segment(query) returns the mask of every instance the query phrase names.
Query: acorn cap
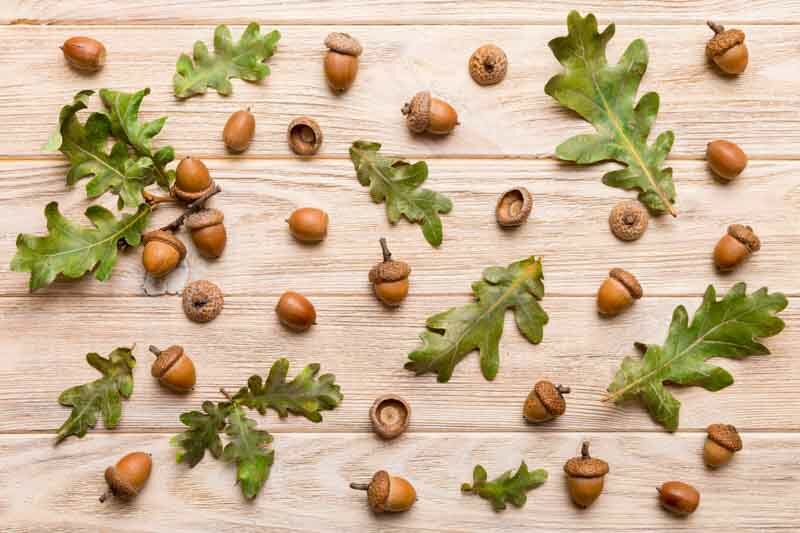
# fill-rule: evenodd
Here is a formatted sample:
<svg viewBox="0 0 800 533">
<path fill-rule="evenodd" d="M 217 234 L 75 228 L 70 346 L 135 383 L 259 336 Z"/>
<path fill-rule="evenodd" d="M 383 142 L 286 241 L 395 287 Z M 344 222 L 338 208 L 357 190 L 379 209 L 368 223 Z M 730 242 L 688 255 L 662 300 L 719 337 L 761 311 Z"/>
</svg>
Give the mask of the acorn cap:
<svg viewBox="0 0 800 533">
<path fill-rule="evenodd" d="M 741 44 L 745 41 L 745 34 L 743 31 L 736 29 L 728 29 L 715 34 L 708 42 L 706 46 L 706 54 L 711 58 L 724 54 L 726 51 L 735 46 Z"/>
<path fill-rule="evenodd" d="M 570 459 L 564 464 L 564 470 L 568 475 L 573 477 L 590 478 L 600 477 L 606 475 L 609 471 L 608 463 L 600 459 L 589 457 L 578 456 Z"/>
<path fill-rule="evenodd" d="M 733 224 L 728 227 L 727 233 L 746 246 L 750 252 L 755 252 L 759 250 L 761 245 L 760 240 L 756 235 L 751 227 L 739 224 Z"/>
<path fill-rule="evenodd" d="M 287 139 L 291 150 L 298 155 L 307 156 L 317 153 L 321 146 L 323 139 L 323 133 L 318 123 L 313 119 L 307 116 L 304 116 L 293 119 L 290 123 L 287 130 Z M 309 130 L 312 135 L 310 139 L 308 137 Z"/>
<path fill-rule="evenodd" d="M 158 378 L 165 374 L 180 358 L 184 352 L 183 347 L 178 345 L 173 345 L 158 353 L 157 357 L 151 367 L 151 376 Z"/>
<path fill-rule="evenodd" d="M 737 430 L 733 425 L 721 424 L 712 424 L 707 428 L 708 438 L 723 447 L 731 451 L 736 452 L 741 450 L 743 446 L 741 438 Z"/>
<path fill-rule="evenodd" d="M 634 299 L 640 299 L 643 295 L 643 291 L 640 284 L 634 275 L 620 268 L 614 268 L 609 271 L 609 276 L 623 284 L 628 290 Z"/>
<path fill-rule="evenodd" d="M 402 111 L 406 118 L 409 128 L 412 132 L 421 133 L 427 130 L 430 120 L 431 95 L 429 91 L 421 91 L 416 94 L 409 103 L 405 104 Z"/>
<path fill-rule="evenodd" d="M 187 216 L 184 222 L 187 228 L 191 230 L 201 229 L 207 227 L 215 225 L 222 224 L 224 220 L 224 214 L 220 210 L 213 208 L 204 208 Z"/>
<path fill-rule="evenodd" d="M 368 487 L 368 502 L 370 507 L 373 511 L 380 512 L 384 512 L 384 505 L 389 495 L 391 481 L 388 472 L 384 470 L 380 470 L 375 473 Z"/>
<path fill-rule="evenodd" d="M 183 289 L 182 302 L 183 309 L 187 317 L 194 322 L 203 323 L 209 322 L 218 316 L 223 309 L 224 301 L 222 292 L 216 284 L 206 280 L 198 280 L 189 284 Z"/>
<path fill-rule="evenodd" d="M 165 243 L 173 247 L 179 252 L 181 261 L 183 260 L 187 254 L 187 250 L 185 246 L 172 232 L 161 230 L 153 230 L 143 235 L 142 239 L 143 245 L 153 241 L 157 241 Z"/>
<path fill-rule="evenodd" d="M 469 63 L 469 72 L 474 81 L 480 85 L 492 85 L 498 83 L 503 80 L 506 74 L 508 65 L 507 57 L 504 51 L 494 44 L 485 44 L 477 49 L 470 58 Z"/>
<path fill-rule="evenodd" d="M 196 192 L 192 192 L 184 191 L 175 184 L 170 188 L 172 194 L 180 200 L 186 203 L 190 203 L 200 198 L 208 192 L 215 187 L 215 183 L 213 179 L 211 179 L 208 186 L 204 189 L 200 191 Z"/>
<path fill-rule="evenodd" d="M 357 57 L 361 55 L 363 50 L 362 47 L 358 41 L 347 33 L 333 32 L 328 35 L 325 40 L 325 46 L 331 50 L 340 53 Z"/>
<path fill-rule="evenodd" d="M 119 476 L 115 467 L 110 465 L 105 471 L 105 479 L 114 496 L 124 500 L 129 500 L 138 495 L 138 490 L 131 484 L 124 480 Z"/>
<path fill-rule="evenodd" d="M 385 439 L 392 439 L 405 432 L 409 424 L 411 411 L 410 405 L 402 397 L 392 394 L 389 394 L 378 397 L 374 402 L 370 410 L 370 417 L 374 431 L 381 437 Z"/>
<path fill-rule="evenodd" d="M 566 409 L 566 402 L 558 388 L 548 381 L 543 380 L 536 383 L 534 387 L 534 391 L 541 402 L 550 413 L 556 416 L 562 415 Z"/>
<path fill-rule="evenodd" d="M 496 220 L 501 227 L 514 227 L 522 225 L 528 218 L 532 210 L 533 204 L 532 194 L 524 187 L 515 187 L 504 192 L 498 199 L 495 210 Z M 511 212 L 511 206 L 516 203 L 520 203 L 521 199 L 521 204 L 517 212 Z"/>
<path fill-rule="evenodd" d="M 408 278 L 412 269 L 405 261 L 388 260 L 379 263 L 372 267 L 369 273 L 369 281 L 372 283 L 399 281 Z"/>
<path fill-rule="evenodd" d="M 637 200 L 628 200 L 617 203 L 612 210 L 609 217 L 609 223 L 612 233 L 618 238 L 624 241 L 632 241 L 641 237 L 647 228 L 649 220 L 649 215 L 643 204 Z"/>
</svg>

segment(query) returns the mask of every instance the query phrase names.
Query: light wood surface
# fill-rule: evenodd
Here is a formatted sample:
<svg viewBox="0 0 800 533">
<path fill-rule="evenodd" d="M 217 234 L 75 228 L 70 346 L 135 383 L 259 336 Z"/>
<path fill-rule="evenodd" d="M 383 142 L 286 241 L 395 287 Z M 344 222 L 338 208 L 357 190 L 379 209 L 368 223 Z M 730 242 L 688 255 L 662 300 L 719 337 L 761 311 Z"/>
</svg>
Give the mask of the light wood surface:
<svg viewBox="0 0 800 533">
<path fill-rule="evenodd" d="M 794 498 L 800 472 L 800 279 L 795 262 L 800 250 L 800 98 L 797 87 L 800 1 L 778 1 L 490 1 L 192 1 L 9 0 L 0 7 L 0 309 L 0 529 L 15 533 L 41 531 L 499 532 L 514 531 L 798 531 L 800 518 Z M 199 326 L 184 319 L 178 296 L 144 297 L 138 249 L 121 255 L 111 282 L 63 281 L 29 295 L 26 275 L 9 271 L 17 234 L 44 232 L 43 206 L 54 200 L 77 221 L 88 205 L 82 183 L 68 191 L 64 158 L 38 150 L 56 123 L 58 111 L 80 88 L 134 90 L 147 86 L 153 91 L 143 103 L 143 118 L 170 117 L 157 143 L 204 159 L 224 191 L 212 203 L 224 211 L 230 240 L 224 257 L 210 263 L 189 252 L 191 278 L 217 281 L 226 294 L 225 310 L 215 322 Z M 662 107 L 653 131 L 674 130 L 677 139 L 670 159 L 677 185 L 678 218 L 657 217 L 641 241 L 621 244 L 607 230 L 609 209 L 632 194 L 604 186 L 599 179 L 612 164 L 580 168 L 552 159 L 556 144 L 591 128 L 543 94 L 544 83 L 560 69 L 545 43 L 565 31 L 564 18 L 570 9 L 595 9 L 601 24 L 617 22 L 617 34 L 609 48 L 612 61 L 637 36 L 647 40 L 651 61 L 641 91 L 658 90 Z M 714 394 L 695 387 L 673 389 L 682 405 L 680 431 L 668 435 L 637 405 L 605 405 L 600 399 L 622 357 L 635 354 L 633 342 L 663 342 L 675 305 L 694 311 L 707 284 L 726 290 L 737 281 L 789 295 L 785 332 L 765 342 L 773 354 L 739 361 L 714 360 L 735 375 L 735 385 Z M 275 436 L 276 464 L 262 494 L 252 503 L 243 501 L 230 467 L 208 458 L 192 471 L 175 463 L 168 439 L 180 430 L 179 413 L 219 398 L 218 388 L 236 389 L 284 355 L 291 361 L 290 376 L 314 361 L 336 376 L 346 399 L 319 424 L 270 414 L 256 419 Z M 490 383 L 480 375 L 477 352 L 467 356 L 446 385 L 402 369 L 430 314 L 471 301 L 470 285 L 485 267 L 530 256 L 543 256 L 548 323 L 541 345 L 528 344 L 507 315 L 498 377 Z M 382 142 L 386 152 L 430 163 L 429 187 L 452 197 L 454 212 L 443 217 L 445 241 L 438 250 L 424 242 L 419 227 L 403 221 L 393 227 L 356 179 L 346 149 L 358 137 Z M 283 32 L 270 77 L 260 85 L 234 80 L 234 95 L 174 100 L 171 84 L 175 60 L 198 39 L 210 42 L 215 24 L 229 23 L 236 38 L 250 19 Z M 116 431 L 101 428 L 53 447 L 55 430 L 69 413 L 55 401 L 63 389 L 95 378 L 84 354 L 136 344 L 135 390 Z M 550 481 L 530 493 L 526 507 L 495 514 L 486 501 L 458 492 L 478 462 L 494 477 L 522 461 L 549 470 Z M 611 467 L 605 491 L 595 506 L 582 512 L 569 503 L 561 467 L 586 438 Z M 104 467 L 137 448 L 154 453 L 155 471 L 141 497 L 131 504 L 98 503 Z M 407 97 L 427 88 L 455 105 L 463 124 L 448 138 L 411 137 L 398 110 Z M 421 498 L 409 514 L 376 517 L 368 511 L 364 495 L 346 488 L 384 467 L 413 481 Z M 386 310 L 371 296 L 366 273 L 379 258 L 378 237 L 386 236 L 396 256 L 412 263 L 412 295 L 399 310 Z M 707 17 L 745 29 L 752 60 L 746 74 L 734 79 L 717 75 L 703 57 Z M 360 39 L 366 50 L 352 91 L 337 97 L 326 88 L 321 68 L 322 42 L 329 31 L 348 31 Z M 169 394 L 150 377 L 148 345 L 183 344 L 198 365 L 199 385 L 188 397 Z M 608 321 L 595 313 L 594 293 L 610 267 L 624 267 L 639 277 L 646 296 L 624 315 Z M 763 249 L 732 275 L 716 273 L 709 255 L 728 223 L 750 223 L 763 240 Z M 540 377 L 572 386 L 567 413 L 556 422 L 532 427 L 521 419 L 522 401 Z M 380 442 L 369 429 L 368 409 L 376 395 L 399 392 L 414 408 L 409 431 L 395 442 Z M 706 426 L 712 422 L 732 423 L 742 431 L 745 447 L 727 469 L 708 471 L 699 459 Z M 718 137 L 739 142 L 752 160 L 742 177 L 727 186 L 712 179 L 704 160 L 705 143 Z M 79 33 L 101 39 L 109 49 L 108 66 L 96 76 L 82 76 L 67 68 L 57 46 Z M 497 87 L 477 87 L 467 75 L 466 60 L 484 42 L 497 42 L 509 55 L 509 76 Z M 272 308 L 287 288 L 307 293 L 317 308 L 318 324 L 304 335 L 292 334 L 279 325 Z M 318 246 L 300 246 L 289 236 L 284 219 L 300 206 L 320 206 L 332 217 L 329 238 Z M 534 212 L 525 227 L 503 232 L 494 223 L 494 204 L 501 191 L 520 184 L 534 194 Z M 679 520 L 658 508 L 655 487 L 671 478 L 694 483 L 703 493 L 699 512 Z M 317 118 L 326 138 L 320 156 L 304 161 L 291 156 L 285 141 L 286 124 L 300 114 Z M 230 156 L 221 142 L 221 130 L 230 112 L 249 105 L 257 118 L 257 136 L 249 152 Z M 163 207 L 152 224 L 170 221 L 178 211 Z"/>
</svg>

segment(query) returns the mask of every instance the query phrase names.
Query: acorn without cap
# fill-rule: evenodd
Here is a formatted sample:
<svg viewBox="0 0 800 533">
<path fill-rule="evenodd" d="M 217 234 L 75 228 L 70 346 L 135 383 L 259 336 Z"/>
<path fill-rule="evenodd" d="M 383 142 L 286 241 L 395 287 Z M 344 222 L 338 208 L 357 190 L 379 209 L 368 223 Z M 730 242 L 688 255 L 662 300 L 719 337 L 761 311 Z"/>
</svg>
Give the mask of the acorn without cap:
<svg viewBox="0 0 800 533">
<path fill-rule="evenodd" d="M 343 92 L 349 89 L 354 81 L 358 71 L 359 57 L 363 50 L 359 42 L 347 33 L 334 32 L 328 35 L 325 40 L 325 46 L 329 49 L 325 56 L 324 63 L 324 71 L 329 85 L 335 92 Z"/>
<path fill-rule="evenodd" d="M 226 245 L 227 239 L 227 235 L 224 223 L 224 215 L 220 210 L 212 208 L 204 208 L 186 217 L 185 222 L 186 227 L 190 230 L 192 239 L 198 251 L 203 257 L 210 258 L 217 258 L 221 256 Z"/>
<path fill-rule="evenodd" d="M 171 231 L 157 230 L 153 230 L 143 235 L 142 240 L 144 247 L 142 255 L 142 263 L 148 274 L 156 278 L 164 277 L 175 269 L 185 257 L 187 253 L 185 245 Z"/>
<path fill-rule="evenodd" d="M 735 453 L 741 450 L 743 446 L 741 438 L 737 430 L 734 426 L 725 424 L 711 424 L 707 429 L 707 437 L 704 445 L 703 454 L 705 464 L 713 469 L 727 464 L 732 458 Z"/>
<path fill-rule="evenodd" d="M 177 392 L 189 392 L 194 388 L 196 381 L 196 374 L 195 367 L 192 360 L 185 352 L 182 346 L 176 345 L 171 346 L 164 350 L 160 350 L 156 347 L 151 345 L 148 350 L 156 356 L 156 358 L 151 367 L 151 375 L 159 380 L 161 384 Z"/>
<path fill-rule="evenodd" d="M 417 498 L 415 488 L 404 478 L 390 475 L 387 471 L 381 470 L 375 473 L 369 484 L 350 483 L 350 487 L 355 490 L 367 490 L 368 503 L 372 511 L 376 513 L 391 512 L 402 512 L 411 508 Z"/>
<path fill-rule="evenodd" d="M 394 307 L 399 306 L 406 297 L 409 290 L 409 276 L 412 268 L 405 262 L 393 260 L 384 237 L 380 241 L 383 253 L 383 261 L 373 266 L 369 273 L 369 279 L 376 297 L 387 306 Z"/>
<path fill-rule="evenodd" d="M 600 459 L 592 458 L 589 453 L 589 442 L 584 442 L 581 451 L 581 456 L 569 459 L 564 466 L 564 470 L 567 475 L 568 488 L 573 501 L 578 506 L 585 508 L 591 505 L 599 496 L 603 489 L 604 483 L 604 477 L 609 471 L 608 463 Z"/>
<path fill-rule="evenodd" d="M 109 490 L 99 498 L 103 502 L 111 495 L 125 501 L 131 500 L 137 496 L 149 478 L 152 470 L 152 460 L 150 454 L 142 452 L 132 452 L 121 458 L 114 466 L 110 466 L 106 469 L 104 474 Z"/>
<path fill-rule="evenodd" d="M 448 134 L 459 124 L 457 113 L 451 105 L 444 101 L 431 96 L 430 91 L 421 91 L 416 94 L 409 103 L 406 103 L 402 109 L 402 113 L 406 116 L 407 127 L 414 133 L 420 133 L 427 132 L 438 135 Z"/>
<path fill-rule="evenodd" d="M 761 244 L 760 240 L 750 226 L 739 224 L 733 224 L 728 227 L 727 232 L 718 242 L 715 247 L 713 254 L 714 262 L 717 268 L 722 271 L 728 271 L 732 270 L 752 254 L 760 250 Z"/>
<path fill-rule="evenodd" d="M 721 25 L 708 20 L 707 24 L 713 30 L 715 34 L 708 42 L 706 46 L 706 54 L 724 73 L 736 75 L 740 74 L 747 68 L 749 56 L 748 50 L 745 44 L 745 35 L 743 31 L 736 29 L 726 29 Z"/>
<path fill-rule="evenodd" d="M 615 268 L 610 270 L 609 275 L 600 286 L 597 296 L 597 301 L 598 311 L 605 316 L 615 316 L 632 305 L 635 299 L 640 299 L 643 295 L 643 289 L 634 275 L 620 268 Z"/>
<path fill-rule="evenodd" d="M 523 407 L 523 415 L 526 420 L 532 423 L 539 423 L 549 421 L 562 415 L 566 409 L 566 402 L 563 395 L 570 393 L 570 388 L 560 385 L 556 386 L 549 381 L 542 380 L 537 382 L 527 397 Z"/>
</svg>

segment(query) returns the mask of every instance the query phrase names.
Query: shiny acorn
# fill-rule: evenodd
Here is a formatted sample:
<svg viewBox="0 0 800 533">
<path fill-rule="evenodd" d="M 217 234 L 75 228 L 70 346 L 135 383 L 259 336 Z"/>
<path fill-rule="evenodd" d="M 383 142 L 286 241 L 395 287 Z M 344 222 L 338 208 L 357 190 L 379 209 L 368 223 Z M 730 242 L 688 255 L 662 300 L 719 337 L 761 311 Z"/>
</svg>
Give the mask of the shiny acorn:
<svg viewBox="0 0 800 533">
<path fill-rule="evenodd" d="M 407 128 L 414 133 L 421 133 L 426 132 L 436 135 L 447 135 L 459 124 L 457 112 L 450 104 L 431 95 L 429 91 L 420 91 L 410 101 L 403 106 L 402 112 L 406 117 Z"/>
<path fill-rule="evenodd" d="M 697 489 L 690 485 L 679 481 L 670 481 L 665 483 L 659 488 L 657 488 L 661 505 L 667 510 L 677 515 L 684 516 L 691 514 L 698 508 L 700 501 L 700 494 Z"/>
<path fill-rule="evenodd" d="M 156 356 L 156 358 L 151 367 L 151 375 L 159 380 L 161 384 L 174 391 L 184 393 L 193 390 L 196 382 L 196 371 L 192 360 L 185 352 L 182 346 L 176 345 L 171 346 L 164 350 L 160 350 L 156 347 L 151 345 L 148 350 Z"/>
<path fill-rule="evenodd" d="M 609 272 L 609 276 L 605 279 L 598 290 L 597 299 L 597 307 L 600 314 L 609 317 L 616 316 L 633 304 L 636 299 L 640 299 L 643 295 L 643 289 L 634 275 L 620 268 L 614 268 Z"/>
<path fill-rule="evenodd" d="M 106 59 L 106 49 L 102 43 L 92 38 L 83 36 L 78 36 L 67 39 L 61 47 L 64 56 L 69 65 L 77 70 L 85 72 L 95 72 L 101 70 L 105 63 Z"/>
<path fill-rule="evenodd" d="M 375 513 L 392 512 L 401 512 L 406 511 L 412 507 L 417 498 L 415 488 L 404 478 L 390 475 L 387 471 L 381 470 L 374 474 L 369 484 L 351 483 L 350 487 L 355 490 L 363 490 L 367 491 L 369 508 Z"/>
<path fill-rule="evenodd" d="M 570 388 L 560 385 L 557 386 L 546 380 L 538 381 L 527 397 L 523 406 L 523 416 L 528 422 L 535 423 L 540 423 L 552 420 L 562 415 L 566 409 L 566 402 L 563 395 L 570 393 Z"/>
<path fill-rule="evenodd" d="M 580 456 L 569 459 L 564 466 L 564 470 L 567 475 L 567 482 L 570 495 L 575 504 L 583 508 L 589 507 L 600 495 L 604 486 L 604 477 L 609 471 L 608 463 L 600 459 L 591 457 L 589 453 L 589 442 L 583 442 Z"/>
<path fill-rule="evenodd" d="M 249 109 L 237 111 L 230 115 L 224 127 L 223 134 L 223 141 L 229 151 L 236 153 L 244 152 L 249 146 L 255 134 L 256 123 L 253 114 L 252 114 Z"/>
<path fill-rule="evenodd" d="M 307 207 L 294 210 L 286 221 L 288 224 L 290 232 L 294 238 L 301 242 L 310 243 L 320 242 L 326 238 L 329 220 L 327 213 L 321 209 Z"/>
<path fill-rule="evenodd" d="M 334 32 L 328 35 L 325 40 L 325 45 L 328 49 L 324 59 L 324 71 L 329 87 L 336 92 L 344 92 L 350 88 L 356 77 L 359 65 L 359 56 L 364 52 L 359 42 L 347 33 Z"/>
<path fill-rule="evenodd" d="M 703 450 L 703 456 L 705 464 L 711 468 L 718 468 L 730 462 L 736 452 L 740 451 L 743 447 L 741 438 L 737 430 L 734 426 L 725 424 L 711 424 L 707 429 L 707 436 Z"/>
<path fill-rule="evenodd" d="M 180 239 L 171 232 L 162 230 L 153 230 L 143 235 L 142 240 L 144 247 L 142 255 L 142 263 L 147 273 L 154 278 L 160 278 L 165 276 L 174 270 L 183 260 L 187 253 L 187 249 Z"/>
<path fill-rule="evenodd" d="M 713 259 L 716 266 L 720 271 L 729 271 L 734 269 L 752 254 L 760 250 L 761 242 L 751 227 L 740 224 L 733 224 L 728 227 L 726 234 L 719 240 L 714 249 L 713 254 Z"/>
<path fill-rule="evenodd" d="M 204 208 L 187 216 L 184 223 L 191 233 L 192 240 L 199 253 L 204 257 L 211 259 L 219 258 L 222 254 L 225 248 L 227 240 L 227 235 L 224 223 L 224 215 L 220 210 L 212 208 Z"/>
<path fill-rule="evenodd" d="M 185 157 L 178 165 L 176 169 L 176 179 L 172 189 L 173 195 L 182 201 L 189 203 L 194 201 L 200 198 L 214 187 L 214 183 L 206 166 L 200 159 L 189 157 Z"/>
<path fill-rule="evenodd" d="M 746 69 L 749 59 L 749 53 L 745 43 L 745 35 L 743 31 L 736 29 L 725 29 L 723 26 L 708 20 L 707 25 L 711 28 L 715 35 L 709 40 L 706 46 L 706 54 L 722 71 L 728 74 L 735 75 L 741 74 Z"/>
<path fill-rule="evenodd" d="M 138 495 L 149 478 L 152 470 L 152 460 L 151 455 L 143 452 L 132 452 L 123 457 L 113 466 L 109 466 L 105 471 L 104 477 L 110 489 L 98 499 L 102 502 L 112 496 L 124 501 L 132 500 Z"/>
<path fill-rule="evenodd" d="M 316 312 L 312 303 L 303 295 L 293 291 L 286 291 L 280 298 L 275 310 L 280 322 L 285 326 L 293 331 L 300 332 L 308 330 L 312 325 L 316 324 Z"/>
<path fill-rule="evenodd" d="M 376 296 L 381 302 L 390 307 L 399 306 L 406 297 L 409 290 L 409 276 L 412 268 L 405 262 L 393 260 L 385 239 L 381 237 L 380 242 L 383 254 L 383 261 L 373 266 L 369 273 L 369 280 Z"/>
</svg>

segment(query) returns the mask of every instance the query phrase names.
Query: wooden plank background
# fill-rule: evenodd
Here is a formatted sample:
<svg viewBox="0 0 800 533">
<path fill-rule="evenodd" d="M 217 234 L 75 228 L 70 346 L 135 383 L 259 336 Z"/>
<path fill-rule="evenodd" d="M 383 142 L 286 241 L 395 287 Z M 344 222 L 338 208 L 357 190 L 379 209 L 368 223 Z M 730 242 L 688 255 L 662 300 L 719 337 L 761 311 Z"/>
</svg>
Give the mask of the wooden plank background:
<svg viewBox="0 0 800 533">
<path fill-rule="evenodd" d="M 394 0 L 282 2 L 8 0 L 0 6 L 0 210 L 0 347 L 0 521 L 3 531 L 378 531 L 382 532 L 563 531 L 798 531 L 800 515 L 792 495 L 800 481 L 800 329 L 800 277 L 794 262 L 800 250 L 800 98 L 798 91 L 800 1 L 732 0 L 582 1 Z M 212 202 L 224 211 L 230 239 L 224 258 L 210 263 L 190 254 L 191 277 L 216 280 L 227 294 L 225 312 L 204 327 L 185 320 L 177 296 L 144 297 L 138 250 L 123 254 L 111 282 L 61 281 L 32 295 L 27 292 L 27 276 L 9 271 L 17 234 L 44 232 L 43 206 L 54 199 L 75 219 L 89 206 L 81 185 L 67 191 L 63 157 L 38 151 L 56 122 L 58 111 L 78 89 L 107 87 L 131 91 L 150 86 L 143 105 L 143 118 L 170 117 L 157 142 L 204 159 L 225 191 Z M 646 39 L 652 60 L 641 88 L 662 95 L 656 130 L 674 129 L 677 138 L 670 160 L 676 178 L 679 218 L 655 218 L 643 240 L 621 244 L 607 230 L 608 210 L 628 193 L 602 186 L 603 165 L 580 169 L 552 159 L 555 144 L 589 128 L 542 93 L 544 84 L 559 68 L 545 44 L 564 32 L 567 9 L 595 9 L 601 24 L 618 23 L 609 51 L 612 61 L 636 36 Z M 773 355 L 720 363 L 735 374 L 736 384 L 716 394 L 693 388 L 674 390 L 683 404 L 680 432 L 667 435 L 637 406 L 604 405 L 599 399 L 623 356 L 634 354 L 633 341 L 662 342 L 675 305 L 695 309 L 708 283 L 725 290 L 738 281 L 788 294 L 787 330 L 767 343 Z M 235 388 L 282 356 L 290 358 L 293 373 L 312 361 L 336 374 L 346 400 L 320 424 L 270 414 L 258 421 L 275 436 L 276 464 L 261 496 L 251 504 L 242 499 L 229 466 L 207 459 L 193 470 L 175 464 L 168 438 L 179 430 L 178 414 L 218 395 L 218 387 Z M 481 378 L 475 353 L 458 366 L 450 384 L 412 375 L 401 368 L 429 314 L 470 301 L 469 285 L 490 264 L 504 264 L 532 254 L 544 256 L 546 296 L 542 304 L 551 316 L 542 345 L 527 344 L 508 317 L 498 378 L 492 383 Z M 445 242 L 439 250 L 426 245 L 418 227 L 403 222 L 393 227 L 355 179 L 346 149 L 357 137 L 382 141 L 387 152 L 430 162 L 430 187 L 451 196 L 456 208 L 444 218 Z M 214 93 L 182 102 L 171 96 L 174 61 L 198 39 L 210 42 L 215 24 L 228 23 L 236 36 L 251 19 L 283 33 L 278 52 L 270 62 L 273 73 L 262 85 L 234 81 L 234 94 L 226 99 Z M 62 389 L 94 378 L 83 354 L 136 343 L 136 388 L 117 431 L 98 430 L 53 448 L 53 433 L 69 412 L 55 401 Z M 494 476 L 524 460 L 550 472 L 550 481 L 530 494 L 526 508 L 495 514 L 486 502 L 458 491 L 479 462 Z M 604 495 L 584 512 L 569 504 L 561 467 L 587 437 L 612 467 Z M 376 517 L 347 485 L 382 467 L 410 478 L 421 499 L 406 515 Z M 155 473 L 140 498 L 131 504 L 97 503 L 104 467 L 134 448 L 154 453 Z M 406 98 L 428 88 L 457 107 L 463 125 L 443 140 L 409 136 L 398 110 Z M 411 297 L 399 310 L 387 311 L 370 296 L 366 273 L 379 258 L 378 236 L 387 236 L 396 255 L 413 264 Z M 745 28 L 752 61 L 746 74 L 734 79 L 720 76 L 705 62 L 706 17 Z M 336 97 L 327 90 L 322 73 L 323 38 L 331 31 L 350 31 L 364 44 L 360 75 L 350 92 Z M 149 377 L 147 345 L 184 344 L 198 365 L 199 387 L 186 398 L 167 393 Z M 593 293 L 613 266 L 628 268 L 640 278 L 646 295 L 631 311 L 611 321 L 598 318 Z M 719 275 L 710 264 L 711 249 L 732 222 L 751 223 L 764 242 L 763 249 L 733 275 Z M 533 383 L 542 377 L 573 386 L 565 416 L 537 428 L 523 423 L 520 406 Z M 410 430 L 396 442 L 382 443 L 370 431 L 367 412 L 373 398 L 390 390 L 407 397 L 414 409 Z M 711 473 L 700 462 L 704 427 L 713 422 L 733 423 L 742 430 L 745 448 L 728 468 Z M 703 160 L 706 142 L 723 137 L 739 142 L 752 158 L 744 175 L 727 186 L 713 180 Z M 110 51 L 106 69 L 93 77 L 68 70 L 57 46 L 78 33 L 101 39 Z M 509 77 L 497 87 L 478 87 L 469 78 L 465 62 L 475 47 L 491 40 L 506 49 L 510 63 Z M 272 307 L 287 288 L 307 293 L 317 307 L 320 323 L 305 335 L 290 334 L 276 323 Z M 331 215 L 330 237 L 320 246 L 298 246 L 286 232 L 284 219 L 294 208 L 307 205 L 322 207 Z M 512 232 L 497 229 L 492 210 L 498 193 L 517 184 L 528 187 L 536 199 L 528 224 Z M 658 509 L 654 487 L 673 477 L 697 484 L 703 495 L 699 512 L 679 520 Z M 299 114 L 317 117 L 326 135 L 322 153 L 310 160 L 297 160 L 285 145 L 285 126 Z M 219 137 L 230 112 L 249 105 L 257 117 L 257 136 L 249 152 L 228 156 Z M 175 215 L 168 207 L 156 213 L 156 224 Z"/>
</svg>

